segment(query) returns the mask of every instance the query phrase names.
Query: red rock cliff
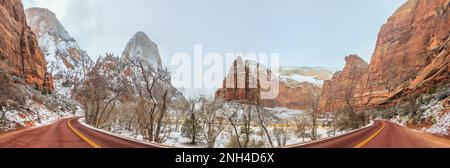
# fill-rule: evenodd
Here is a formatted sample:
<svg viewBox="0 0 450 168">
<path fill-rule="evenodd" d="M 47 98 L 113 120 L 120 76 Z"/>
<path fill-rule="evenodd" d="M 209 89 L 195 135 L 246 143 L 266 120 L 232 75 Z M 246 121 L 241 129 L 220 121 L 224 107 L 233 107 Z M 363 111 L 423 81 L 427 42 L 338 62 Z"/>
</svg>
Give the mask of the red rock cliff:
<svg viewBox="0 0 450 168">
<path fill-rule="evenodd" d="M 346 57 L 346 64 L 344 70 L 334 74 L 332 79 L 325 81 L 322 90 L 322 95 L 320 99 L 319 106 L 319 111 L 326 112 L 331 112 L 337 110 L 344 107 L 348 105 L 353 105 L 353 101 L 354 89 L 361 78 L 368 70 L 369 66 L 367 62 L 366 62 L 358 56 L 354 55 L 349 55 L 351 56 Z"/>
<path fill-rule="evenodd" d="M 345 106 L 340 99 L 344 94 L 352 95 L 350 103 L 358 109 L 362 109 L 390 104 L 399 98 L 413 90 L 423 90 L 428 85 L 436 85 L 440 83 L 448 82 L 450 75 L 450 69 L 449 64 L 450 58 L 449 54 L 450 40 L 450 0 L 409 0 L 390 17 L 385 25 L 383 25 L 379 33 L 375 51 L 373 55 L 367 73 L 364 67 L 359 71 L 357 76 L 361 76 L 359 80 L 355 81 L 355 76 L 352 77 L 343 75 L 347 66 L 341 74 L 336 74 L 332 81 L 326 81 L 323 88 L 323 94 L 321 102 L 321 111 L 334 111 Z M 347 89 L 347 93 L 341 92 Z M 349 87 L 346 89 L 341 87 Z"/>
<path fill-rule="evenodd" d="M 314 97 L 320 94 L 321 88 L 320 86 L 307 82 L 299 82 L 292 80 L 285 80 L 287 81 L 278 80 L 274 81 L 279 83 L 277 98 L 269 99 L 262 99 L 260 95 L 261 93 L 261 84 L 260 77 L 257 72 L 267 72 L 266 76 L 274 75 L 271 70 L 258 63 L 251 61 L 244 62 L 242 58 L 238 58 L 233 64 L 223 83 L 223 87 L 216 92 L 216 98 L 221 98 L 227 101 L 236 101 L 242 103 L 256 104 L 259 101 L 264 107 L 284 107 L 292 109 L 303 110 L 311 108 Z"/>
<path fill-rule="evenodd" d="M 27 84 L 33 85 L 37 84 L 41 89 L 43 88 L 53 90 L 53 81 L 51 75 L 48 75 L 46 67 L 46 60 L 39 47 L 37 42 L 36 37 L 27 24 L 23 6 L 20 0 L 0 0 L 0 67 L 11 74 L 11 75 L 23 80 Z"/>
<path fill-rule="evenodd" d="M 299 82 L 291 80 L 289 81 L 280 81 L 279 90 L 279 96 L 274 99 L 268 99 L 262 101 L 263 106 L 272 108 L 277 107 L 285 107 L 290 109 L 299 110 L 305 110 L 314 108 L 313 105 L 314 101 L 321 93 L 321 87 L 315 84 L 308 82 Z"/>
<path fill-rule="evenodd" d="M 250 71 L 248 62 L 244 62 L 240 56 L 234 61 L 232 66 L 229 71 L 229 72 L 223 82 L 223 87 L 216 92 L 216 98 L 220 98 L 226 101 L 236 101 L 242 103 L 248 103 L 253 104 L 257 103 L 260 98 L 260 94 L 259 81 L 255 75 L 250 75 Z M 257 68 L 259 69 L 259 63 Z M 251 82 L 257 82 L 255 83 L 249 83 Z M 254 80 L 251 79 L 256 79 Z"/>
<path fill-rule="evenodd" d="M 410 87 L 416 87 L 418 83 L 425 82 L 425 78 L 432 76 L 433 74 L 424 75 L 424 70 L 430 69 L 429 66 L 436 63 L 436 59 L 441 64 L 434 68 L 439 69 L 448 67 L 448 59 L 445 59 L 448 53 L 441 54 L 443 48 L 450 34 L 450 0 L 409 0 L 402 6 L 395 13 L 381 29 L 373 56 L 370 64 L 369 71 L 362 79 L 357 86 L 355 98 L 357 106 L 364 107 L 378 105 L 392 98 L 399 93 Z M 444 59 L 438 56 L 443 54 Z M 416 86 L 412 86 L 415 82 Z M 448 77 L 448 74 L 444 75 Z"/>
</svg>

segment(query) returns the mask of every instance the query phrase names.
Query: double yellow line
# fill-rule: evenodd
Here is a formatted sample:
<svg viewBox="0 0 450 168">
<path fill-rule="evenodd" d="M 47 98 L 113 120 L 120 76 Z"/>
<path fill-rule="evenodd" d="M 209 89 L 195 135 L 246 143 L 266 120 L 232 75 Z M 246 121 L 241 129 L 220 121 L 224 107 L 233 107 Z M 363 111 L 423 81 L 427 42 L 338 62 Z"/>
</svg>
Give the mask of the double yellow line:
<svg viewBox="0 0 450 168">
<path fill-rule="evenodd" d="M 380 129 L 372 135 L 359 144 L 354 147 L 355 148 L 361 148 L 367 144 L 382 132 L 385 128 L 386 125 L 383 121 L 382 124 L 382 128 Z"/>
<path fill-rule="evenodd" d="M 90 145 L 95 148 L 100 148 L 102 147 L 98 145 L 94 142 L 85 136 L 75 129 L 73 127 L 71 124 L 71 121 L 74 119 L 72 119 L 68 121 L 67 124 L 70 129 L 76 134 Z"/>
<path fill-rule="evenodd" d="M 74 128 L 71 124 L 71 123 L 73 119 L 72 119 L 67 122 L 68 127 L 77 135 L 85 141 L 90 145 L 95 148 L 100 148 L 102 147 L 98 145 L 94 142 L 85 136 L 75 129 Z M 366 139 L 362 142 L 355 146 L 354 148 L 361 148 L 366 145 L 377 136 L 385 129 L 386 125 L 386 124 L 382 122 L 382 128 L 380 129 L 372 135 Z"/>
</svg>

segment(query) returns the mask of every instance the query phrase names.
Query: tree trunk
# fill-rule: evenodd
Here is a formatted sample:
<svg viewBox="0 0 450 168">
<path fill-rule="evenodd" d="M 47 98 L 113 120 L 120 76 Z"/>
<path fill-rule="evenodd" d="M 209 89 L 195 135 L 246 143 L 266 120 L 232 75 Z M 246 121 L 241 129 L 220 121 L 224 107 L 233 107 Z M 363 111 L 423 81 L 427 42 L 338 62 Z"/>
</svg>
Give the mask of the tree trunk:
<svg viewBox="0 0 450 168">
<path fill-rule="evenodd" d="M 162 121 L 166 112 L 167 100 L 166 100 L 167 98 L 168 90 L 166 90 L 163 97 L 163 101 L 161 113 L 158 119 L 157 126 L 155 134 L 155 142 L 160 143 L 161 143 L 161 140 L 159 136 L 161 129 L 160 131 L 161 127 Z"/>
</svg>

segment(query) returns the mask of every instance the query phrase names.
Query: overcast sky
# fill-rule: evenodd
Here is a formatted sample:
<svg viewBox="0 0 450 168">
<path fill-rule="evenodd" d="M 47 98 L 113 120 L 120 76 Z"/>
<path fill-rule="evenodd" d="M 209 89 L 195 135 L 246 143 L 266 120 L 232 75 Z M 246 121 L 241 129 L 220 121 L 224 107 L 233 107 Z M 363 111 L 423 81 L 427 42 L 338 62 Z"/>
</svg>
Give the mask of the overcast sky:
<svg viewBox="0 0 450 168">
<path fill-rule="evenodd" d="M 382 25 L 405 0 L 275 0 L 126 0 L 22 0 L 26 8 L 36 6 L 48 8 L 53 11 L 72 36 L 77 40 L 81 48 L 86 49 L 93 59 L 106 52 L 114 52 L 117 56 L 121 53 L 129 39 L 138 31 L 145 31 L 152 40 L 158 44 L 164 63 L 168 64 L 172 55 L 177 52 L 192 53 L 194 44 L 202 44 L 206 53 L 211 51 L 220 53 L 235 52 L 275 52 L 280 54 L 282 65 L 293 66 L 317 66 L 341 69 L 345 63 L 344 57 L 349 54 L 358 54 L 368 61 L 374 49 L 378 31 Z"/>
</svg>

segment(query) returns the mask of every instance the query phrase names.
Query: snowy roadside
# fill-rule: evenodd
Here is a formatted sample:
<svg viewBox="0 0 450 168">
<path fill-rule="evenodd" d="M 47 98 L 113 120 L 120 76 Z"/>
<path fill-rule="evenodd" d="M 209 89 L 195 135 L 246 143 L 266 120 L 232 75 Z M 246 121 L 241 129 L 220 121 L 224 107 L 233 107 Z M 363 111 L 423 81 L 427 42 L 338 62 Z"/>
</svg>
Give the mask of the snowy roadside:
<svg viewBox="0 0 450 168">
<path fill-rule="evenodd" d="M 190 148 L 206 148 L 206 142 L 200 139 L 197 144 L 193 146 L 189 144 L 191 139 L 184 137 L 181 131 L 181 125 L 170 125 L 171 132 L 167 135 L 162 145 L 165 147 Z M 153 143 L 148 143 L 144 141 L 142 136 L 138 132 L 126 130 L 121 127 L 114 127 L 109 130 L 106 130 L 95 128 L 85 123 L 84 119 L 80 119 L 79 122 L 86 127 L 106 134 L 125 139 L 137 142 L 152 145 L 156 145 Z M 310 143 L 311 139 L 307 137 L 304 138 L 297 136 L 292 125 L 288 126 L 290 128 L 277 124 L 275 124 L 268 127 L 268 131 L 273 135 L 271 138 L 275 146 L 282 147 L 285 145 L 279 146 L 276 136 L 277 129 L 287 129 L 285 134 L 287 138 L 285 144 L 288 145 L 295 145 L 307 143 Z M 252 144 L 257 145 L 253 147 L 259 148 L 270 147 L 266 136 L 262 132 L 261 128 L 257 125 L 253 125 L 251 129 L 253 133 L 250 138 Z M 230 125 L 224 125 L 225 127 L 223 132 L 218 136 L 215 144 L 215 148 L 225 148 L 229 147 L 234 133 Z M 273 109 L 268 109 L 273 112 L 271 114 L 277 119 L 288 120 L 292 119 L 296 116 L 304 114 L 304 112 L 300 110 L 292 110 L 284 108 L 275 108 Z M 339 131 L 334 134 L 330 134 L 330 128 L 319 126 L 317 132 L 319 138 L 325 138 L 320 140 L 322 140 L 340 136 L 360 130 Z M 371 126 L 375 122 L 372 122 L 362 129 Z M 237 128 L 239 132 L 241 128 Z"/>
<path fill-rule="evenodd" d="M 431 127 L 427 128 L 416 129 L 407 127 L 407 123 L 409 120 L 409 116 L 396 116 L 396 117 L 389 120 L 389 121 L 397 124 L 409 129 L 413 131 L 419 132 L 430 133 L 434 135 L 442 136 L 446 136 L 450 135 L 450 112 L 448 112 L 444 111 L 444 101 L 438 101 L 434 100 L 429 103 L 421 106 L 420 108 L 424 111 L 423 116 L 420 118 L 423 119 L 433 118 L 434 123 Z"/>
<path fill-rule="evenodd" d="M 135 142 L 148 145 L 155 146 L 162 148 L 172 148 L 172 146 L 170 146 L 162 144 L 153 143 L 145 142 L 145 141 L 132 138 L 119 134 L 115 133 L 100 129 L 93 127 L 89 125 L 85 122 L 85 117 L 78 119 L 78 121 L 81 125 L 85 127 L 102 133 L 119 138 Z"/>
<path fill-rule="evenodd" d="M 372 121 L 366 126 L 355 130 L 349 131 L 345 131 L 337 133 L 337 135 L 333 136 L 329 136 L 325 138 L 322 138 L 318 140 L 314 141 L 312 141 L 301 143 L 289 145 L 287 145 L 280 148 L 290 148 L 298 146 L 302 146 L 316 143 L 324 141 L 331 139 L 337 138 L 351 134 L 365 129 L 370 127 L 374 125 L 375 123 L 376 122 Z"/>
<path fill-rule="evenodd" d="M 75 113 L 75 114 L 68 112 L 52 112 L 43 105 L 33 101 L 27 99 L 27 103 L 29 107 L 29 110 L 33 113 L 26 113 L 16 110 L 12 110 L 6 113 L 5 114 L 5 118 L 9 121 L 13 123 L 18 124 L 22 126 L 27 129 L 31 129 L 38 128 L 45 126 L 50 125 L 62 119 L 70 118 L 75 117 L 80 115 L 82 109 L 78 109 Z M 11 128 L 6 130 L 7 131 L 15 131 L 13 130 L 15 129 Z"/>
<path fill-rule="evenodd" d="M 58 118 L 56 118 L 53 120 L 46 120 L 46 122 L 44 123 L 37 124 L 33 126 L 22 129 L 16 130 L 12 129 L 5 132 L 1 134 L 0 133 L 0 138 L 9 137 L 7 136 L 15 135 L 19 134 L 23 132 L 33 130 L 44 127 L 51 125 L 61 120 L 70 118 L 77 117 L 77 116 L 73 115 L 75 116 L 66 116 Z"/>
</svg>

